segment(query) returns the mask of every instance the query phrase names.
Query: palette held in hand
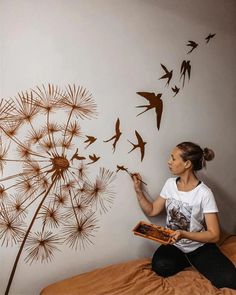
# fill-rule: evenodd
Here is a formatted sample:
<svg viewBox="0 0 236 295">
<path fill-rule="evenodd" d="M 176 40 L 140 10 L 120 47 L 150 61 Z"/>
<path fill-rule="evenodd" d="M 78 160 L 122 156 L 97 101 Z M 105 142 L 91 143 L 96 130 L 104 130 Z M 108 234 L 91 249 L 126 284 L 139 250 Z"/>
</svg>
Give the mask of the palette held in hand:
<svg viewBox="0 0 236 295">
<path fill-rule="evenodd" d="M 174 231 L 166 228 L 149 223 L 148 223 L 144 221 L 140 221 L 135 227 L 133 230 L 134 234 L 137 235 L 141 236 L 145 238 L 150 239 L 162 244 L 169 244 L 171 241 L 171 234 L 175 232 Z"/>
</svg>

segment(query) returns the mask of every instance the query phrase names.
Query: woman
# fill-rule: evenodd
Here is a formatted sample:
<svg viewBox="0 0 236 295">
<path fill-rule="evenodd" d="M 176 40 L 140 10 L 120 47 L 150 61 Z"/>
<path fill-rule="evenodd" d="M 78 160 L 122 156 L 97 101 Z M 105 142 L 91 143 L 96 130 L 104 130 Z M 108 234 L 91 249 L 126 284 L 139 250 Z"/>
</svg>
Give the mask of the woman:
<svg viewBox="0 0 236 295">
<path fill-rule="evenodd" d="M 220 234 L 220 229 L 217 212 L 218 212 L 217 206 L 212 192 L 203 182 L 198 179 L 196 172 L 202 169 L 205 165 L 205 161 L 211 161 L 214 157 L 214 153 L 211 149 L 205 148 L 203 149 L 198 145 L 191 142 L 182 142 L 174 148 L 168 162 L 169 169 L 175 177 L 167 180 L 159 196 L 153 203 L 146 198 L 142 190 L 141 183 L 141 176 L 137 173 L 133 174 L 133 178 L 134 186 L 140 206 L 148 216 L 157 216 L 165 207 L 167 215 L 167 227 L 175 231 L 172 237 L 172 243 L 167 245 L 161 245 L 156 251 L 152 259 L 152 269 L 159 275 L 165 277 L 172 275 L 191 265 L 194 267 L 207 278 L 218 288 L 226 287 L 236 289 L 236 269 L 233 264 L 220 250 L 215 243 L 219 240 Z"/>
</svg>

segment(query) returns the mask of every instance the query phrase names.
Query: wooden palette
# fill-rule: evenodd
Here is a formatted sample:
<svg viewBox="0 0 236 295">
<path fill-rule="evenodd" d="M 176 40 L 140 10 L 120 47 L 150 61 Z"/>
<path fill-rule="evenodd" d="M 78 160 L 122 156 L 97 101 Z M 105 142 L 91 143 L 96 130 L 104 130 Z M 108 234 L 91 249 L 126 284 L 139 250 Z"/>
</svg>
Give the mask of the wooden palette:
<svg viewBox="0 0 236 295">
<path fill-rule="evenodd" d="M 150 239 L 162 244 L 169 244 L 171 241 L 171 234 L 175 232 L 174 231 L 161 226 L 158 226 L 144 221 L 140 221 L 134 228 L 133 230 L 134 234 L 145 238 Z"/>
</svg>

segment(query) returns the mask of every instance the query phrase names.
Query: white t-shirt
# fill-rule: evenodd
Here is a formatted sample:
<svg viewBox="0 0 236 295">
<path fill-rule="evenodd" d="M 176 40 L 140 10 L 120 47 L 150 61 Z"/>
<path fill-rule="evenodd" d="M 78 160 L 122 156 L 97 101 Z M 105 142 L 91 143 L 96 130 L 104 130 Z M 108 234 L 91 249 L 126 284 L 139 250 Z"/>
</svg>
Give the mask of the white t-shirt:
<svg viewBox="0 0 236 295">
<path fill-rule="evenodd" d="M 204 213 L 214 213 L 218 211 L 214 196 L 211 190 L 202 182 L 192 190 L 187 192 L 179 191 L 177 187 L 176 180 L 178 178 L 169 178 L 166 182 L 160 194 L 160 196 L 166 199 L 166 209 L 167 215 L 166 224 L 167 228 L 175 230 L 182 229 L 191 232 L 198 232 L 205 231 Z M 199 242 L 186 239 L 182 239 L 173 245 L 177 247 L 184 252 L 187 253 L 192 251 L 203 245 L 204 243 Z"/>
</svg>

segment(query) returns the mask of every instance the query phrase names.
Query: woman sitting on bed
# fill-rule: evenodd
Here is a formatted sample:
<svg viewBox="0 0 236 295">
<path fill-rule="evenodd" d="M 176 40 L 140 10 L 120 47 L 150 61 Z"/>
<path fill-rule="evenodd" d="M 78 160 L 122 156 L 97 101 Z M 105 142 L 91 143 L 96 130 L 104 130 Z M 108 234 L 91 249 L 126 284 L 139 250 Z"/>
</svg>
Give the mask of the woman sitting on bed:
<svg viewBox="0 0 236 295">
<path fill-rule="evenodd" d="M 148 216 L 157 216 L 165 207 L 167 215 L 167 227 L 176 231 L 172 236 L 172 243 L 167 245 L 161 245 L 156 251 L 152 259 L 152 269 L 159 275 L 165 277 L 173 275 L 187 267 L 192 265 L 218 288 L 226 287 L 236 289 L 236 269 L 233 264 L 220 250 L 215 243 L 219 240 L 220 230 L 217 212 L 218 212 L 217 206 L 212 191 L 201 181 L 197 178 L 196 171 L 201 170 L 205 165 L 205 161 L 211 161 L 214 157 L 214 153 L 211 149 L 205 148 L 203 149 L 198 145 L 191 142 L 184 142 L 177 145 L 173 150 L 168 163 L 169 168 L 172 174 L 177 177 L 168 179 L 162 189 L 159 197 L 152 204 L 145 196 L 142 190 L 141 183 L 141 176 L 137 172 L 133 176 L 134 186 L 140 206 Z"/>
</svg>

